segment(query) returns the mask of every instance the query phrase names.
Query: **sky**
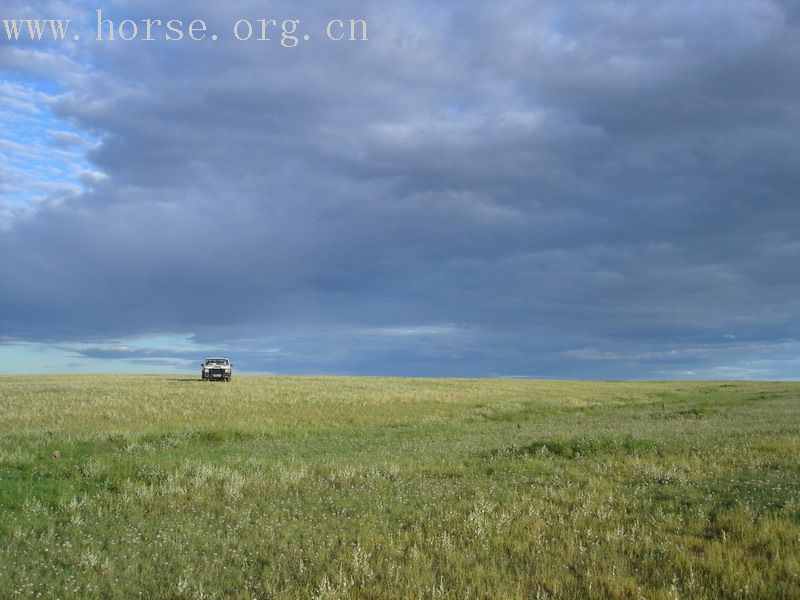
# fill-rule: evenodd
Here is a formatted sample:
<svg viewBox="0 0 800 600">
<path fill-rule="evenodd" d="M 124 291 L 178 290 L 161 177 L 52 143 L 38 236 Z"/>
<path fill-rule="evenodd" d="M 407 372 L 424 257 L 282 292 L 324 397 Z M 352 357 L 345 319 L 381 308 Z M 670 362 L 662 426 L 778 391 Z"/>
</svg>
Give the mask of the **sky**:
<svg viewBox="0 0 800 600">
<path fill-rule="evenodd" d="M 80 41 L 11 41 L 0 35 L 0 373 L 194 373 L 205 356 L 228 355 L 239 372 L 424 376 L 613 379 L 799 379 L 800 358 L 800 6 L 793 0 L 618 0 L 374 1 L 308 2 L 128 1 L 91 4 L 76 0 L 2 1 L 0 19 L 69 19 Z M 203 19 L 219 40 L 95 40 L 98 7 L 108 20 Z M 261 19 L 297 19 L 310 40 L 285 48 L 274 31 L 269 41 L 235 40 L 232 24 Z M 324 37 L 327 22 L 366 20 L 369 40 L 334 42 Z"/>
</svg>

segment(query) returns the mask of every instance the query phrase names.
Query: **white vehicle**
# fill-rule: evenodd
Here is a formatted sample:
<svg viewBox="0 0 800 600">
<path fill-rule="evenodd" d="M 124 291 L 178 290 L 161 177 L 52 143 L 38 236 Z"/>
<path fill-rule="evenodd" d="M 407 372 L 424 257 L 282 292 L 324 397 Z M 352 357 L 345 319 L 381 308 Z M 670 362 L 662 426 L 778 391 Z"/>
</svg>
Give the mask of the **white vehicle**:
<svg viewBox="0 0 800 600">
<path fill-rule="evenodd" d="M 201 364 L 202 370 L 201 376 L 203 381 L 216 380 L 229 382 L 231 379 L 233 365 L 228 358 L 222 357 L 217 358 L 208 358 Z"/>
</svg>

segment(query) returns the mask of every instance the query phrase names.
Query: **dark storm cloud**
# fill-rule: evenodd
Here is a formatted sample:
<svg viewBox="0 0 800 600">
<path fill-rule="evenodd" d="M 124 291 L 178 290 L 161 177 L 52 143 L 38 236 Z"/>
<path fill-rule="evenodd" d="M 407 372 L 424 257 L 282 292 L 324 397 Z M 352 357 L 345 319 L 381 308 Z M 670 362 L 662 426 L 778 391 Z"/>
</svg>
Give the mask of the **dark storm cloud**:
<svg viewBox="0 0 800 600">
<path fill-rule="evenodd" d="M 100 140 L 87 154 L 98 173 L 84 176 L 85 194 L 18 219 L 0 238 L 0 333 L 18 340 L 65 342 L 176 332 L 193 333 L 197 343 L 240 352 L 244 369 L 279 371 L 412 374 L 592 376 L 796 376 L 797 363 L 784 361 L 800 336 L 798 163 L 800 35 L 795 5 L 770 0 L 561 3 L 557 2 L 351 3 L 324 5 L 248 4 L 138 2 L 106 12 L 109 18 L 205 18 L 219 30 L 240 18 L 298 18 L 315 25 L 337 17 L 369 20 L 369 44 L 310 43 L 294 49 L 230 40 L 197 44 L 135 43 L 86 44 L 66 55 L 38 50 L 25 67 L 17 49 L 0 48 L 0 63 L 20 74 L 62 81 L 64 88 L 51 104 L 57 115 Z M 135 358 L 187 357 L 167 349 Z"/>
</svg>

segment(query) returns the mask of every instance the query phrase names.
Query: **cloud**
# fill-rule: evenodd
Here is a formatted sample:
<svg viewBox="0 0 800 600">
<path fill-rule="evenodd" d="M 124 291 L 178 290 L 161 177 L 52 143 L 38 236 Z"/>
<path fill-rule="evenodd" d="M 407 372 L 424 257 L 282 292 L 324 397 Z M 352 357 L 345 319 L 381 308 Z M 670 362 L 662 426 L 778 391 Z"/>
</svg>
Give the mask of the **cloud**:
<svg viewBox="0 0 800 600">
<path fill-rule="evenodd" d="M 370 43 L 331 45 L 320 40 L 295 49 L 230 40 L 197 44 L 135 43 L 69 45 L 69 50 L 25 46 L 0 49 L 0 62 L 18 78 L 0 86 L 0 114 L 20 132 L 0 145 L 9 165 L 0 175 L 1 238 L 0 334 L 35 343 L 82 343 L 93 358 L 102 359 L 106 340 L 188 331 L 204 344 L 242 353 L 244 365 L 255 370 L 477 375 L 644 376 L 691 371 L 710 376 L 741 358 L 731 347 L 766 357 L 758 372 L 767 378 L 797 375 L 772 352 L 800 337 L 798 178 L 798 83 L 800 33 L 794 5 L 770 0 L 687 2 L 526 3 L 506 0 L 494 3 L 425 4 L 345 3 L 333 8 L 317 3 L 271 3 L 269 11 L 300 18 L 311 27 L 335 16 L 364 16 L 370 23 Z M 138 2 L 108 10 L 108 18 L 198 16 L 220 29 L 240 18 L 264 17 L 261 4 Z M 72 3 L 75 20 L 91 21 L 88 6 Z M 185 358 L 163 347 L 158 356 Z"/>
<path fill-rule="evenodd" d="M 405 326 L 374 328 L 368 328 L 360 331 L 361 335 L 384 337 L 426 337 L 451 335 L 459 331 L 458 327 L 451 325 L 413 325 L 409 326 Z"/>
</svg>

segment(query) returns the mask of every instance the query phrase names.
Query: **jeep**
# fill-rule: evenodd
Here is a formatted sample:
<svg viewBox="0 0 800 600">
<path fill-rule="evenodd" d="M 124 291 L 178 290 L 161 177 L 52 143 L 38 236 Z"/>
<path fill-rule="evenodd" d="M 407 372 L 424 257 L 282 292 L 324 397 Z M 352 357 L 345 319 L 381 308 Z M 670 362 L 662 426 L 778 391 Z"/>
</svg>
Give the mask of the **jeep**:
<svg viewBox="0 0 800 600">
<path fill-rule="evenodd" d="M 201 364 L 202 370 L 201 376 L 203 381 L 217 380 L 229 382 L 231 380 L 232 368 L 233 367 L 228 358 L 221 357 L 223 358 L 208 358 Z"/>
</svg>

